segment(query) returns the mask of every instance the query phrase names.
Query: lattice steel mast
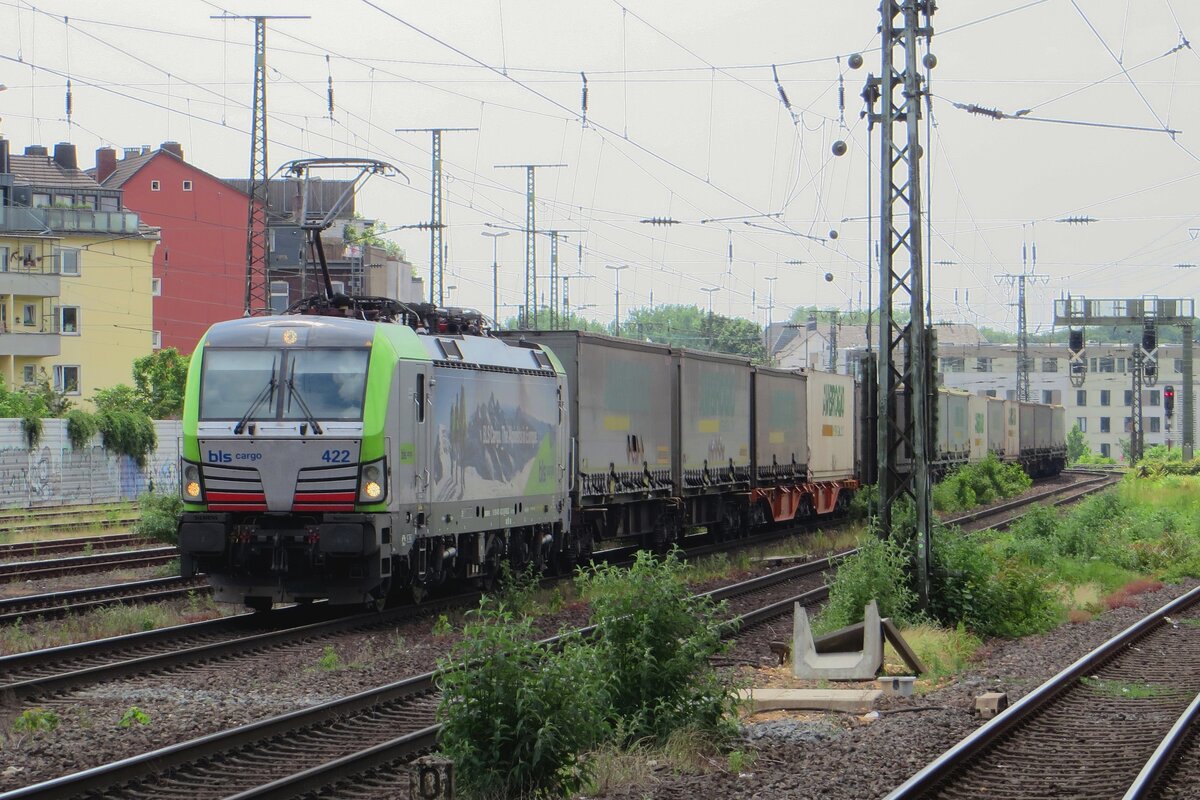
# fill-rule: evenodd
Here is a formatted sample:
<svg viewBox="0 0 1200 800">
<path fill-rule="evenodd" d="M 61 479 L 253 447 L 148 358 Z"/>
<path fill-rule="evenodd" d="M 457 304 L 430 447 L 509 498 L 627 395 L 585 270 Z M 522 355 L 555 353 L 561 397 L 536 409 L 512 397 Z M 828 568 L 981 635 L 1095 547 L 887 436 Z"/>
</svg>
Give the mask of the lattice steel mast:
<svg viewBox="0 0 1200 800">
<path fill-rule="evenodd" d="M 884 535 L 891 533 L 895 505 L 907 497 L 913 502 L 916 514 L 918 592 L 923 606 L 928 604 L 931 511 L 929 455 L 930 392 L 933 388 L 929 334 L 926 327 L 922 260 L 919 122 L 924 93 L 917 43 L 932 36 L 930 18 L 936 9 L 932 0 L 883 0 L 881 5 L 882 77 L 868 79 L 867 96 L 871 105 L 880 100 L 880 113 L 870 112 L 870 122 L 880 124 L 881 136 L 879 363 L 877 373 L 879 522 Z M 897 318 L 897 312 L 906 306 L 911 316 L 903 325 Z M 901 70 L 895 69 L 895 50 L 901 50 Z M 937 62 L 927 55 L 925 64 L 931 67 Z M 901 392 L 907 402 L 897 403 Z"/>
<path fill-rule="evenodd" d="M 523 326 L 534 329 L 537 327 L 537 318 L 536 231 L 535 210 L 535 170 L 539 168 L 564 168 L 566 164 L 512 164 L 510 165 L 496 165 L 496 168 L 517 168 L 526 170 L 526 224 L 524 229 L 526 237 L 525 268 L 525 294 L 523 310 Z"/>
<path fill-rule="evenodd" d="M 311 17 L 294 15 L 247 16 L 224 14 L 210 17 L 225 20 L 253 20 L 255 25 L 254 70 L 248 196 L 246 261 L 247 265 L 244 305 L 244 316 L 266 312 L 269 307 L 267 237 L 267 191 L 268 183 L 267 138 L 266 20 L 291 19 L 307 19 Z"/>
<path fill-rule="evenodd" d="M 445 252 L 443 241 L 442 187 L 443 181 L 441 136 L 443 132 L 475 132 L 479 128 L 403 128 L 395 131 L 399 133 L 427 132 L 432 134 L 431 151 L 432 160 L 431 171 L 431 213 L 429 226 L 430 232 L 430 302 L 439 307 L 444 307 L 444 266 Z"/>
</svg>

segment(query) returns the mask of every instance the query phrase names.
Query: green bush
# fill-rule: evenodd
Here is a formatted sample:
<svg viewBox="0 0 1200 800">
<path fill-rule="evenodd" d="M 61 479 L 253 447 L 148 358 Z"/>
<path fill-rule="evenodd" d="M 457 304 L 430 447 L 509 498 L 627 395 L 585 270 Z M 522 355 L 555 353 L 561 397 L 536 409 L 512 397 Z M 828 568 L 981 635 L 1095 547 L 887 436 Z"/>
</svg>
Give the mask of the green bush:
<svg viewBox="0 0 1200 800">
<path fill-rule="evenodd" d="M 147 456 L 153 451 L 157 444 L 156 432 L 152 421 L 148 415 L 141 411 L 117 408 L 106 408 L 98 413 L 98 426 L 101 433 L 103 446 L 112 453 L 123 454 L 132 457 L 140 468 L 147 465 Z"/>
<path fill-rule="evenodd" d="M 98 421 L 94 415 L 80 410 L 70 410 L 66 417 L 66 426 L 68 438 L 74 450 L 80 450 L 86 447 L 99 429 Z"/>
<path fill-rule="evenodd" d="M 448 658 L 439 661 L 441 698 L 438 715 L 444 726 L 439 739 L 443 752 L 455 762 L 457 785 L 470 797 L 563 797 L 579 790 L 589 776 L 588 766 L 579 756 L 605 736 L 600 697 L 593 679 L 601 673 L 594 663 L 592 651 L 575 638 L 568 638 L 558 651 L 536 644 L 531 618 L 519 619 L 500 601 L 485 597 L 477 610 L 469 612 L 462 639 L 453 648 Z"/>
<path fill-rule="evenodd" d="M 1058 608 L 1053 595 L 1046 587 L 1050 578 L 1044 571 L 1015 559 L 1006 561 L 997 556 L 985 541 L 953 529 L 939 527 L 934 530 L 932 541 L 932 568 L 930 578 L 930 615 L 948 628 L 962 625 L 979 635 L 1020 636 L 1045 630 L 1053 626 L 1058 617 Z"/>
<path fill-rule="evenodd" d="M 41 417 L 34 415 L 25 415 L 21 421 L 21 425 L 28 451 L 36 448 L 41 439 L 43 431 L 43 422 Z"/>
<path fill-rule="evenodd" d="M 857 554 L 844 560 L 829 581 L 829 598 L 825 608 L 814 623 L 814 627 L 821 632 L 830 631 L 862 621 L 864 609 L 871 600 L 876 600 L 881 616 L 901 621 L 911 621 L 916 604 L 916 596 L 910 586 L 910 579 L 907 572 L 911 557 L 905 547 L 893 540 L 885 540 L 875 536 L 868 536 L 859 547 Z"/>
<path fill-rule="evenodd" d="M 1018 464 L 1001 462 L 994 453 L 989 453 L 981 462 L 963 467 L 951 473 L 933 488 L 932 495 L 934 507 L 937 511 L 950 512 L 966 510 L 978 505 L 1019 495 L 1032 485 L 1032 481 Z"/>
<path fill-rule="evenodd" d="M 140 519 L 133 525 L 133 531 L 140 536 L 171 544 L 177 544 L 178 525 L 183 509 L 183 502 L 177 495 L 152 492 L 146 492 L 139 497 Z"/>
<path fill-rule="evenodd" d="M 872 513 L 877 503 L 878 491 L 877 485 L 873 484 L 860 487 L 852 497 L 847 517 L 852 520 L 859 520 L 868 518 Z"/>
<path fill-rule="evenodd" d="M 737 706 L 737 688 L 730 677 L 716 672 L 709 663 L 710 657 L 725 650 L 718 618 L 725 608 L 708 598 L 692 596 L 685 578 L 686 566 L 675 551 L 660 559 L 643 550 L 627 570 L 610 565 L 594 565 L 576 578 L 581 595 L 590 602 L 595 633 L 592 641 L 596 651 L 597 673 L 606 677 L 605 691 L 609 708 L 608 719 L 624 744 L 644 739 L 665 742 L 672 732 L 682 730 L 702 731 L 720 743 L 737 732 L 730 716 Z"/>
</svg>

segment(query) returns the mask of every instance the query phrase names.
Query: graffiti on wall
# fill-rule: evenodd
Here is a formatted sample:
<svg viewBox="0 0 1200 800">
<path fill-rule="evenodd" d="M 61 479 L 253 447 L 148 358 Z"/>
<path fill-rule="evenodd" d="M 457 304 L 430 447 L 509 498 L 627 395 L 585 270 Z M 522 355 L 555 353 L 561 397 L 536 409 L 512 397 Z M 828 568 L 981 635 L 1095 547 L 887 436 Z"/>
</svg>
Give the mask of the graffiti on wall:
<svg viewBox="0 0 1200 800">
<path fill-rule="evenodd" d="M 65 420 L 45 420 L 41 441 L 31 450 L 26 447 L 19 419 L 0 419 L 0 507 L 26 507 L 101 503 L 136 499 L 138 495 L 151 489 L 170 492 L 177 490 L 180 425 L 178 421 L 155 422 L 159 445 L 143 469 L 130 457 L 111 454 L 101 446 L 98 438 L 87 447 L 77 450 L 72 447 L 66 434 Z"/>
</svg>

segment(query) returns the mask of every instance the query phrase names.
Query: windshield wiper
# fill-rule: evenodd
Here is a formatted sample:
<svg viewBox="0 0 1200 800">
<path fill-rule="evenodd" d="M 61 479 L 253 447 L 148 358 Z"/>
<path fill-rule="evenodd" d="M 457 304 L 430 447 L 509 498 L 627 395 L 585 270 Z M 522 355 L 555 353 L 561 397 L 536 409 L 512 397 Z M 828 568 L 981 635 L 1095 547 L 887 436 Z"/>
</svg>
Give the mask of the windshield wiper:
<svg viewBox="0 0 1200 800">
<path fill-rule="evenodd" d="M 308 422 L 312 425 L 313 429 L 316 434 L 323 434 L 323 430 L 318 422 L 311 412 L 308 406 L 294 384 L 294 376 L 290 376 L 287 385 L 290 393 L 290 397 L 296 400 L 305 415 Z"/>
<path fill-rule="evenodd" d="M 269 397 L 273 396 L 277 383 L 276 375 L 277 359 L 274 359 L 272 367 L 271 376 L 266 386 L 262 389 L 258 395 L 233 429 L 233 433 L 237 435 L 241 434 L 250 418 L 256 413 L 259 408 Z"/>
</svg>

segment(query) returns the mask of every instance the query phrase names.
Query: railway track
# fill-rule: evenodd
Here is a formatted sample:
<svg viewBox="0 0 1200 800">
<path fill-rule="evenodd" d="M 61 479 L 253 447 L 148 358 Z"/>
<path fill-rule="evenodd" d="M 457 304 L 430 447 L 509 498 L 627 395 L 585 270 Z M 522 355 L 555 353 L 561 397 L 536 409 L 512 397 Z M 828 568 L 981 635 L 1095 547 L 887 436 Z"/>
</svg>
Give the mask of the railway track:
<svg viewBox="0 0 1200 800">
<path fill-rule="evenodd" d="M 191 662 L 209 662 L 302 641 L 310 641 L 358 630 L 383 629 L 421 614 L 476 602 L 479 594 L 471 593 L 438 599 L 416 607 L 403 607 L 376 614 L 357 614 L 333 620 L 324 617 L 317 625 L 295 609 L 284 609 L 253 624 L 228 619 L 210 621 L 26 653 L 0 658 L 0 693 L 7 691 L 24 697 L 63 691 L 129 676 L 181 668 Z M 689 550 L 690 557 L 727 549 L 731 543 L 708 543 Z M 750 546 L 782 535 L 778 532 L 736 541 L 737 546 Z M 627 555 L 621 548 L 596 554 L 618 562 Z M 0 620 L 20 616 L 19 612 L 0 603 Z M 64 614 L 79 609 L 75 603 L 53 606 L 53 613 Z M 1058 491 L 1079 490 L 1078 483 L 1035 496 L 1039 500 Z M 731 591 L 732 609 L 739 610 L 739 591 Z M 93 607 L 106 601 L 98 597 L 79 601 Z M 197 590 L 175 585 L 176 596 Z M 162 589 L 146 586 L 151 596 Z M 970 515 L 973 520 L 981 517 L 978 513 Z M 758 588 L 749 582 L 751 593 Z M 852 555 L 852 550 L 836 557 Z M 824 559 L 809 563 L 824 564 Z M 995 507 L 1005 513 L 1010 509 Z"/>
<path fill-rule="evenodd" d="M 1200 657 L 1200 587 L 1155 611 L 1068 667 L 976 731 L 893 791 L 886 799 L 1006 797 L 1070 797 L 1106 798 L 1149 797 L 1173 756 L 1196 758 L 1194 740 L 1187 750 L 1172 752 L 1169 743 L 1180 742 L 1194 725 L 1200 676 L 1193 667 Z M 1184 771 L 1183 777 L 1196 789 L 1197 773 Z"/>
<path fill-rule="evenodd" d="M 146 538 L 131 533 L 119 533 L 115 534 L 0 544 L 0 560 L 34 557 L 59 553 L 84 552 L 142 546 L 149 542 Z"/>
<path fill-rule="evenodd" d="M 4 797 L 72 797 L 84 792 L 111 797 L 197 796 L 292 797 L 322 787 L 340 797 L 377 797 L 383 785 L 400 791 L 395 765 L 431 749 L 436 735 L 432 716 L 437 703 L 431 675 L 426 674 L 334 702 L 274 718 L 88 771 L 82 778 L 70 776 L 15 792 Z M 95 664 L 64 672 L 58 663 L 66 647 L 40 661 L 37 653 L 0 660 L 0 675 L 18 671 L 18 658 L 27 658 L 22 679 L 0 688 L 20 696 L 50 693 L 119 676 L 185 668 L 199 661 L 210 662 L 359 628 L 396 623 L 388 614 L 414 610 L 410 608 L 352 619 L 312 623 L 302 628 L 264 632 L 244 631 L 240 638 L 208 641 L 130 659 L 111 652 L 112 664 Z M 822 574 L 830 565 L 824 558 L 710 592 L 717 599 L 729 599 L 731 611 L 740 616 L 740 636 L 761 638 L 767 622 L 790 615 L 796 599 L 811 605 L 827 597 Z M 1053 494 L 1080 492 L 1078 483 L 1028 498 L 1042 500 Z M 213 788 L 213 775 L 228 775 L 231 783 Z M 96 655 L 95 643 L 87 643 L 88 657 Z M 200 623 L 216 634 L 220 624 Z M 166 642 L 172 630 L 155 632 Z M 38 669 L 48 669 L 51 674 L 29 676 Z M 247 773 L 237 778 L 235 772 L 248 765 Z M 139 634 L 148 645 L 153 635 Z M 166 771 L 170 779 L 151 776 Z"/>
<path fill-rule="evenodd" d="M 132 503 L 100 504 L 42 507 L 27 509 L 0 509 L 0 530 L 53 532 L 74 530 L 89 527 L 124 527 L 132 524 L 140 518 L 136 504 Z"/>
<path fill-rule="evenodd" d="M 164 565 L 179 557 L 178 550 L 172 546 L 164 546 L 117 553 L 110 553 L 35 561 L 0 562 L 0 583 L 37 580 L 65 575 L 110 571 L 117 569 L 132 569 Z"/>
<path fill-rule="evenodd" d="M 435 747 L 438 727 L 434 718 L 439 698 L 432 671 L 331 702 L 165 748 L 6 794 L 3 799 L 95 796 L 148 799 L 173 797 L 271 798 L 294 797 L 322 788 L 340 798 L 394 796 L 408 784 L 402 763 Z M 793 601 L 815 604 L 827 595 L 822 576 L 835 559 L 822 559 L 707 592 L 716 600 L 726 600 L 742 609 L 729 627 L 730 633 L 791 612 Z M 553 637 L 544 641 L 552 645 L 559 637 Z"/>
<path fill-rule="evenodd" d="M 0 625 L 14 623 L 20 620 L 27 622 L 40 619 L 60 618 L 69 615 L 83 613 L 118 603 L 138 604 L 177 599 L 190 596 L 210 596 L 211 590 L 205 577 L 183 578 L 178 576 L 11 598 L 0 600 Z"/>
</svg>

